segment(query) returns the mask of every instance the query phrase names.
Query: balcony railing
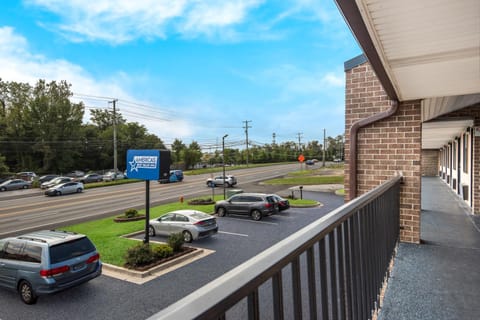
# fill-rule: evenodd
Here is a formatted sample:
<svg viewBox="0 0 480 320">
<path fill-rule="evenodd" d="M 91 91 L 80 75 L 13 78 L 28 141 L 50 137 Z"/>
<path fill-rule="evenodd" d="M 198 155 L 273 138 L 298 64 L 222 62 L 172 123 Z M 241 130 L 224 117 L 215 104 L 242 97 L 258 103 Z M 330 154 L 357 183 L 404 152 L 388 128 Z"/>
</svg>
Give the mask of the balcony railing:
<svg viewBox="0 0 480 320">
<path fill-rule="evenodd" d="M 381 289 L 389 270 L 389 264 L 393 256 L 399 237 L 399 197 L 401 177 L 395 177 L 367 193 L 355 199 L 333 211 L 268 249 L 165 309 L 154 315 L 149 319 L 341 319 L 371 319 L 373 311 L 377 306 Z"/>
</svg>

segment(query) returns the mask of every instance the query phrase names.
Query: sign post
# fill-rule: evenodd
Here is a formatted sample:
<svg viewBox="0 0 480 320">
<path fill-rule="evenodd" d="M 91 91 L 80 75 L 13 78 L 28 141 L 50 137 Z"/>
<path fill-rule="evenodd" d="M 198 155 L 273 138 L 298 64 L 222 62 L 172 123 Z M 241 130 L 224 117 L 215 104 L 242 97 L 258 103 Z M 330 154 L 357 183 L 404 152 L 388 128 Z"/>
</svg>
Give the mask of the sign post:
<svg viewBox="0 0 480 320">
<path fill-rule="evenodd" d="M 301 154 L 298 156 L 298 160 L 300 163 L 300 170 L 302 170 L 302 164 L 305 160 L 305 158 L 303 154 Z"/>
<path fill-rule="evenodd" d="M 166 150 L 127 150 L 127 170 L 129 178 L 140 179 L 145 180 L 146 184 L 145 211 L 145 234 L 143 242 L 149 244 L 149 228 L 150 194 L 150 180 L 159 180 L 164 177 L 168 177 L 171 162 L 170 157 L 170 151 Z"/>
</svg>

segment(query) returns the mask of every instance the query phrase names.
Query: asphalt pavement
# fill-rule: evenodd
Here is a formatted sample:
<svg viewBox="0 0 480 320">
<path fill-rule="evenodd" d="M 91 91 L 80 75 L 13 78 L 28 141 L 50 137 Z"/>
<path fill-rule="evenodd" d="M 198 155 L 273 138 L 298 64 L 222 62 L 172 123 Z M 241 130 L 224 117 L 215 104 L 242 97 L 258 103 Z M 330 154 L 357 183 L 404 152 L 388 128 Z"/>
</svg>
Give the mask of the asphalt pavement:
<svg viewBox="0 0 480 320">
<path fill-rule="evenodd" d="M 0 320 L 26 319 L 30 318 L 39 320 L 57 318 L 74 319 L 145 319 L 204 285 L 329 212 L 343 204 L 343 198 L 327 192 L 316 192 L 307 190 L 303 192 L 304 198 L 315 199 L 323 204 L 314 208 L 292 208 L 279 214 L 264 218 L 260 221 L 254 221 L 245 216 L 229 216 L 218 219 L 220 233 L 214 236 L 194 242 L 193 246 L 214 250 L 214 253 L 141 285 L 117 279 L 104 275 L 83 285 L 57 294 L 40 297 L 36 305 L 28 306 L 23 304 L 15 292 L 0 289 Z M 281 187 L 269 188 L 261 185 L 247 187 L 249 191 L 288 194 L 289 190 Z"/>
</svg>

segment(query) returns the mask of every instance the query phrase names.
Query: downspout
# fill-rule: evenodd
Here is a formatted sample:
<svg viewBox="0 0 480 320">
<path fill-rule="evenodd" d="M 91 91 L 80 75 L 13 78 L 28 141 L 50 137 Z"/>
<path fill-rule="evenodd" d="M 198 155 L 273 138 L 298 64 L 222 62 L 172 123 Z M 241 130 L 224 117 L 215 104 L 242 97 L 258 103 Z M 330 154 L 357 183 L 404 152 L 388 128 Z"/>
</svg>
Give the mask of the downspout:
<svg viewBox="0 0 480 320">
<path fill-rule="evenodd" d="M 356 157 L 357 149 L 357 136 L 359 129 L 381 120 L 388 118 L 396 113 L 398 106 L 398 100 L 390 100 L 390 108 L 386 111 L 375 114 L 374 115 L 364 119 L 362 119 L 354 123 L 350 129 L 350 143 L 349 166 L 349 201 L 355 198 L 357 194 L 357 155 Z"/>
</svg>

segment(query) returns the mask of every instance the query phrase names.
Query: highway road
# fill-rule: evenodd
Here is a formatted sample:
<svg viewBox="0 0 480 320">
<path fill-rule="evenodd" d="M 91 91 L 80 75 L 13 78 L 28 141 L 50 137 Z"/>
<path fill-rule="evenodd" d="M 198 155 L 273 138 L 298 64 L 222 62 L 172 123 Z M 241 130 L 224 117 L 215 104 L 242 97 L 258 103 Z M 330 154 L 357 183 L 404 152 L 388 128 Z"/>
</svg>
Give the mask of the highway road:
<svg viewBox="0 0 480 320">
<path fill-rule="evenodd" d="M 40 189 L 0 192 L 0 238 L 33 230 L 59 227 L 106 216 L 112 216 L 123 212 L 128 208 L 144 208 L 146 201 L 146 182 L 128 184 L 88 189 L 80 194 L 65 195 L 56 197 L 46 197 Z M 182 196 L 186 199 L 212 194 L 212 189 L 208 188 L 205 182 L 212 174 L 185 176 L 184 182 L 169 184 L 160 184 L 155 181 L 150 182 L 150 205 L 152 206 L 162 203 L 176 201 Z M 231 171 L 227 168 L 226 173 L 236 175 L 238 182 L 237 188 L 244 189 L 244 191 L 258 191 L 248 189 L 260 181 L 284 175 L 292 171 L 299 170 L 299 164 L 283 164 L 271 166 L 243 169 Z M 223 193 L 223 188 L 215 188 L 215 194 Z M 217 173 L 221 175 L 221 167 Z"/>
</svg>

